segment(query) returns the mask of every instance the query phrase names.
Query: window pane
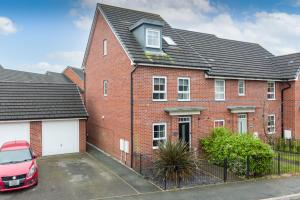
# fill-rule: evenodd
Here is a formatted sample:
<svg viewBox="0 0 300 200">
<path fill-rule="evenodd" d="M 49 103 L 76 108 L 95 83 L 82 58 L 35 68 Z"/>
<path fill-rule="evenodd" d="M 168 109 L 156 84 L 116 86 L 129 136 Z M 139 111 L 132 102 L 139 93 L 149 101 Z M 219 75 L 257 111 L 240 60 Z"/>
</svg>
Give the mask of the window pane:
<svg viewBox="0 0 300 200">
<path fill-rule="evenodd" d="M 160 47 L 160 31 L 158 30 L 153 30 L 147 29 L 147 45 L 151 47 Z"/>
</svg>

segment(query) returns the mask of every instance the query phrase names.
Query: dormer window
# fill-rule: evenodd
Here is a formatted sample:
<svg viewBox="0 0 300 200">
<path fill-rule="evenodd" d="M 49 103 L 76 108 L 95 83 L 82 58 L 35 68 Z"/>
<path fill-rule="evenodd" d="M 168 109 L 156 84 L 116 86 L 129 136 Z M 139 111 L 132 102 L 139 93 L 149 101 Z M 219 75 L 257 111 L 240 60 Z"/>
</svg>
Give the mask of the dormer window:
<svg viewBox="0 0 300 200">
<path fill-rule="evenodd" d="M 160 30 L 156 29 L 148 28 L 146 30 L 146 47 L 153 48 L 160 48 L 161 46 L 161 35 Z"/>
</svg>

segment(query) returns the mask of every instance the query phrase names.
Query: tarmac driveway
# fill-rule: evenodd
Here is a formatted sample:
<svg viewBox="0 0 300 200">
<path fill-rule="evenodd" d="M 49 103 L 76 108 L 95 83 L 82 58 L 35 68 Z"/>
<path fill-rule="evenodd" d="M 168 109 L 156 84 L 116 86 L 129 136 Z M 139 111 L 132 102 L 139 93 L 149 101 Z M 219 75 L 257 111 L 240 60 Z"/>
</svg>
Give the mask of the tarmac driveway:
<svg viewBox="0 0 300 200">
<path fill-rule="evenodd" d="M 88 153 L 83 154 L 74 154 L 62 156 L 58 156 L 43 158 L 39 160 L 40 177 L 38 186 L 30 189 L 9 193 L 0 194 L 0 199 L 3 200 L 21 199 L 32 200 L 57 200 L 61 199 L 68 200 L 70 199 L 75 200 L 87 200 L 124 195 L 131 195 L 138 194 L 141 192 L 116 173 L 112 171 L 110 167 L 94 156 Z M 110 163 L 114 161 L 107 157 Z M 151 186 L 154 191 L 158 188 Z M 136 175 L 136 180 L 141 178 Z M 120 166 L 118 162 L 114 164 Z M 123 170 L 128 170 L 125 166 Z"/>
</svg>

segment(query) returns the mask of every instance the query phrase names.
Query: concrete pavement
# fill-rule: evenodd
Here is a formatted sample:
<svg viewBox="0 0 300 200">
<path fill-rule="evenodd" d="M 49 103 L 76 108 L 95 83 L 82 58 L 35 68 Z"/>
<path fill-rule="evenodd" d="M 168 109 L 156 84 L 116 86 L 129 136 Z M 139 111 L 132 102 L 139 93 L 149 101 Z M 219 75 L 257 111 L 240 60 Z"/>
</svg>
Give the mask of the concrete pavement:
<svg viewBox="0 0 300 200">
<path fill-rule="evenodd" d="M 216 200 L 256 200 L 269 198 L 276 197 L 282 197 L 278 199 L 286 199 L 285 195 L 289 195 L 294 194 L 300 192 L 300 177 L 282 177 L 284 178 L 264 179 L 259 179 L 255 181 L 250 181 L 224 184 L 207 186 L 197 187 L 174 191 L 158 192 L 143 194 L 125 196 L 127 195 L 122 196 L 109 198 L 109 199 L 136 200 L 151 200 L 155 199 L 164 200 Z M 300 199 L 294 196 L 289 199 Z"/>
</svg>

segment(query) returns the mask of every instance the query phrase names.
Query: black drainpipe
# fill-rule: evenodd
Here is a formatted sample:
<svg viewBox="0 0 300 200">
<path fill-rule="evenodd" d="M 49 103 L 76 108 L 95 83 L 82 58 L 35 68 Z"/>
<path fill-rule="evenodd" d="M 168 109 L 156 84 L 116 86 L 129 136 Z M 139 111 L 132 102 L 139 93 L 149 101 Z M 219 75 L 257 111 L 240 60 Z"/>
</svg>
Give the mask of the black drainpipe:
<svg viewBox="0 0 300 200">
<path fill-rule="evenodd" d="M 291 85 L 287 80 L 286 83 L 287 84 L 289 85 L 287 87 L 282 89 L 281 92 L 281 126 L 282 134 L 281 136 L 283 139 L 284 135 L 284 91 L 291 88 Z"/>
<path fill-rule="evenodd" d="M 135 63 L 134 66 L 135 67 L 132 71 L 131 73 L 130 88 L 131 86 L 130 90 L 131 100 L 130 99 L 131 103 L 131 108 L 130 121 L 131 125 L 130 123 L 131 129 L 131 139 L 130 137 L 131 141 L 131 163 L 130 165 L 132 169 L 133 167 L 133 155 L 134 151 L 133 150 L 134 146 L 133 141 L 134 143 L 134 137 L 133 139 L 134 131 L 133 132 L 134 124 L 134 103 L 133 92 L 134 94 L 133 89 L 133 75 L 136 70 L 138 66 Z"/>
</svg>

